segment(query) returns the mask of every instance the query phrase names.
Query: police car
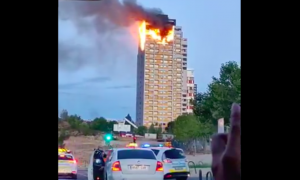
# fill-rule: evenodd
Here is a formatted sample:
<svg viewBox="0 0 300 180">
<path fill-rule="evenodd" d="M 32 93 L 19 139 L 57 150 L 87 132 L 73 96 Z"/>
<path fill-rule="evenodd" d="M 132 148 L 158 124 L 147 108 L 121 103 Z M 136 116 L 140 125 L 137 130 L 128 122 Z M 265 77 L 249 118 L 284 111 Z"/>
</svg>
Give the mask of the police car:
<svg viewBox="0 0 300 180">
<path fill-rule="evenodd" d="M 161 161 L 163 163 L 164 173 L 164 179 L 166 179 L 187 180 L 190 175 L 189 171 L 190 172 L 187 160 L 182 149 L 178 148 L 162 147 L 150 147 L 152 151 L 156 154 L 157 158 L 157 160 Z"/>
<path fill-rule="evenodd" d="M 58 151 L 58 176 L 69 176 L 73 179 L 77 179 L 77 162 L 70 150 L 59 148 Z"/>
</svg>

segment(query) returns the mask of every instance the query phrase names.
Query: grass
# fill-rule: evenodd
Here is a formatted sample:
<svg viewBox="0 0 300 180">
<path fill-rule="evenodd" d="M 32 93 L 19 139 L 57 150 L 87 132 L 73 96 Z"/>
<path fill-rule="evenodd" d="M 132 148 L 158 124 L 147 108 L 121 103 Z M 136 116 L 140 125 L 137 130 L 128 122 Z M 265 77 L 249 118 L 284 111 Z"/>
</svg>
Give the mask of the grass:
<svg viewBox="0 0 300 180">
<path fill-rule="evenodd" d="M 211 164 L 204 164 L 206 163 L 200 164 L 195 164 L 195 167 L 194 164 L 190 163 L 189 164 L 189 168 L 211 168 Z"/>
</svg>

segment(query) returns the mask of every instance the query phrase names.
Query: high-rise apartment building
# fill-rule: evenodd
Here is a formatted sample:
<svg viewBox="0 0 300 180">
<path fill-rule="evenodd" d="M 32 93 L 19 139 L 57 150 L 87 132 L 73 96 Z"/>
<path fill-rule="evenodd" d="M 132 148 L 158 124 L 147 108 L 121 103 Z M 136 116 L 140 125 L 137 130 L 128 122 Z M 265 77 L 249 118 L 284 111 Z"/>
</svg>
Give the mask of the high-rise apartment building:
<svg viewBox="0 0 300 180">
<path fill-rule="evenodd" d="M 176 20 L 172 19 L 168 19 L 167 23 L 173 26 L 172 36 L 173 40 L 164 45 L 149 35 L 145 37 L 144 51 L 139 47 L 137 59 L 137 82 L 136 121 L 137 125 L 151 126 L 152 122 L 156 126 L 160 124 L 164 127 L 166 126 L 168 122 L 175 120 L 178 116 L 186 112 L 188 105 L 186 101 L 187 93 L 187 80 L 186 76 L 187 64 L 187 39 L 183 38 L 182 27 L 176 25 Z"/>
<path fill-rule="evenodd" d="M 188 69 L 187 72 L 187 91 L 186 89 L 187 95 L 187 108 L 186 113 L 193 113 L 193 105 L 191 103 L 194 98 L 195 94 L 195 90 L 194 75 L 194 71 L 192 69 Z"/>
<path fill-rule="evenodd" d="M 194 84 L 194 96 L 198 95 L 197 94 L 197 84 Z"/>
</svg>

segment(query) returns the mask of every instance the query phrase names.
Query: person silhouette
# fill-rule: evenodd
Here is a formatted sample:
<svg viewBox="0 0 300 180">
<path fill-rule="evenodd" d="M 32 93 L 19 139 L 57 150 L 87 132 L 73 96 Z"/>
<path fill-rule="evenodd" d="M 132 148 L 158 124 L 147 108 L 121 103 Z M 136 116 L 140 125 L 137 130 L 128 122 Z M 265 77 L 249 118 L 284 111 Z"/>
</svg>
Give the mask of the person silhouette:
<svg viewBox="0 0 300 180">
<path fill-rule="evenodd" d="M 240 105 L 234 103 L 231 108 L 231 112 L 230 121 L 231 125 L 229 133 L 222 133 L 214 135 L 212 138 L 211 148 L 212 152 L 212 170 L 215 180 L 241 180 L 241 127 L 240 123 L 241 119 Z"/>
</svg>

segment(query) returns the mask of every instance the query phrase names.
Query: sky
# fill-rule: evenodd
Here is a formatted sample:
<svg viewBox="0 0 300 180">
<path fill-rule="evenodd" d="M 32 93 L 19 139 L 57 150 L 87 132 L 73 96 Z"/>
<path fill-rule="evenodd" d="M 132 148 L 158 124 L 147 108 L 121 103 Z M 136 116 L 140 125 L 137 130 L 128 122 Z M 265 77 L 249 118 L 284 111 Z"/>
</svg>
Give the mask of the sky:
<svg viewBox="0 0 300 180">
<path fill-rule="evenodd" d="M 71 20 L 59 20 L 59 41 L 70 46 L 76 47 L 81 46 L 81 51 L 76 51 L 77 55 L 62 66 L 59 65 L 59 112 L 63 109 L 67 109 L 70 114 L 76 114 L 87 120 L 91 120 L 97 117 L 104 117 L 108 119 L 122 119 L 129 113 L 134 121 L 135 119 L 136 87 L 137 35 L 137 28 L 134 24 L 128 28 L 124 28 L 116 33 L 110 35 L 113 37 L 105 36 L 101 36 L 92 30 L 88 30 L 90 21 L 81 22 L 86 30 L 78 29 Z M 204 92 L 211 81 L 213 76 L 218 77 L 219 71 L 221 64 L 230 61 L 237 61 L 240 65 L 241 51 L 241 25 L 240 0 L 163 0 L 138 0 L 138 3 L 147 8 L 159 8 L 172 19 L 176 19 L 178 26 L 182 26 L 184 38 L 188 39 L 188 68 L 194 69 L 195 81 L 198 86 L 198 92 Z M 80 61 L 76 61 L 77 56 L 81 57 Z M 101 44 L 102 51 L 99 50 Z"/>
</svg>

